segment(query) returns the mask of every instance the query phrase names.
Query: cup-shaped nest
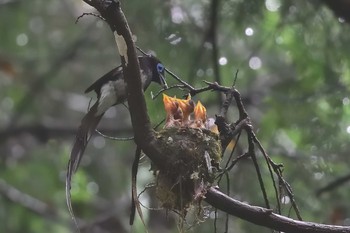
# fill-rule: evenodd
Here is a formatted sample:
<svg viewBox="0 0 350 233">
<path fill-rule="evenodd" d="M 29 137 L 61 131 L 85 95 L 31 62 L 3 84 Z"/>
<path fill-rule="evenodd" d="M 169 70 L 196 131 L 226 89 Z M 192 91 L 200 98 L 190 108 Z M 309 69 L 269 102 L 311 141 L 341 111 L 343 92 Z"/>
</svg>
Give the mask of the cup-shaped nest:
<svg viewBox="0 0 350 233">
<path fill-rule="evenodd" d="M 173 127 L 164 129 L 157 134 L 160 150 L 168 158 L 168 163 L 161 167 L 154 168 L 157 175 L 157 183 L 156 190 L 157 196 L 163 207 L 169 210 L 176 210 L 182 213 L 186 213 L 186 209 L 192 204 L 200 203 L 209 187 L 213 185 L 220 160 L 222 151 L 219 137 L 217 134 L 205 129 L 182 127 L 178 128 Z"/>
</svg>

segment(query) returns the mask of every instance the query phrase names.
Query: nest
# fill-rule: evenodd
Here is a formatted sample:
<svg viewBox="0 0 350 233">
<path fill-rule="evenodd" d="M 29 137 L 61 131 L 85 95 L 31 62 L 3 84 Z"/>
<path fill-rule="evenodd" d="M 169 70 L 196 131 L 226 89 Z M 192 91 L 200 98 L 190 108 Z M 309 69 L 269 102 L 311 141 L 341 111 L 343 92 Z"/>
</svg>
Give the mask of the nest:
<svg viewBox="0 0 350 233">
<path fill-rule="evenodd" d="M 157 137 L 159 141 L 160 149 L 170 162 L 163 167 L 153 168 L 157 175 L 157 179 L 156 194 L 161 203 L 164 208 L 186 214 L 187 210 L 191 205 L 200 203 L 207 191 L 213 184 L 215 179 L 215 174 L 218 169 L 218 164 L 221 158 L 221 146 L 218 135 L 206 129 L 190 128 L 186 127 L 176 128 L 165 128 L 158 133 Z"/>
</svg>

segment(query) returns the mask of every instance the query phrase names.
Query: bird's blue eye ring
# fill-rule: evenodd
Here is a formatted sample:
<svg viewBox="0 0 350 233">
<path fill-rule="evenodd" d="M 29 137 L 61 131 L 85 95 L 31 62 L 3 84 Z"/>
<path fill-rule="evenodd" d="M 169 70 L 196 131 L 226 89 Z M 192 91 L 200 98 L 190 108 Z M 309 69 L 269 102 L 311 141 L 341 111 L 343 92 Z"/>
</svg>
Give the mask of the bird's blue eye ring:
<svg viewBox="0 0 350 233">
<path fill-rule="evenodd" d="M 157 71 L 161 73 L 162 72 L 164 72 L 164 65 L 160 63 L 158 63 L 157 66 Z"/>
</svg>

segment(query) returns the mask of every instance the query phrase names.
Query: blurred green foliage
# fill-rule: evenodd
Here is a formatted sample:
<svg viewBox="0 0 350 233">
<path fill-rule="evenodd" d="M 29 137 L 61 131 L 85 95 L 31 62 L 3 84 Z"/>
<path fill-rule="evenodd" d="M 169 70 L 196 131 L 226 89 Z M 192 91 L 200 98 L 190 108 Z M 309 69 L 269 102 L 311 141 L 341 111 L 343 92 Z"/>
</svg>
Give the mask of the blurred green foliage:
<svg viewBox="0 0 350 233">
<path fill-rule="evenodd" d="M 350 101 L 349 91 L 350 79 L 350 40 L 349 25 L 335 15 L 319 1 L 283 1 L 277 0 L 255 1 L 229 0 L 220 2 L 216 32 L 219 52 L 220 76 L 222 85 L 232 85 L 236 71 L 239 70 L 236 86 L 240 91 L 259 138 L 273 160 L 285 164 L 284 175 L 293 189 L 304 220 L 334 224 L 350 224 L 349 186 L 345 184 L 320 196 L 315 195 L 316 191 L 333 180 L 349 173 Z M 0 155 L 0 232 L 55 232 L 59 233 L 72 232 L 74 228 L 65 203 L 64 181 L 66 165 L 75 131 L 89 104 L 90 96 L 83 95 L 83 91 L 95 80 L 118 64 L 119 60 L 113 36 L 105 22 L 93 16 L 85 16 L 75 23 L 76 18 L 83 13 L 94 11 L 80 0 L 27 0 L 0 1 Z M 154 52 L 171 71 L 198 87 L 203 85 L 202 80 L 213 81 L 212 46 L 209 42 L 207 32 L 210 25 L 211 1 L 205 0 L 167 1 L 154 0 L 150 1 L 122 1 L 122 6 L 139 46 L 145 50 Z M 134 143 L 109 140 L 97 136 L 90 141 L 79 171 L 74 177 L 72 192 L 73 207 L 82 224 L 91 232 L 98 219 L 109 214 L 120 221 L 120 229 L 127 229 L 130 200 L 131 166 L 135 149 Z M 231 172 L 231 197 L 256 205 L 264 205 L 254 168 L 250 160 L 239 162 Z M 114 136 L 132 136 L 127 110 L 120 105 L 107 113 L 100 127 L 106 130 L 115 129 Z M 152 101 L 150 92 L 156 93 L 160 87 L 152 86 L 146 93 L 151 120 L 155 125 L 164 118 L 161 98 Z M 270 230 L 230 217 L 230 232 L 270 232 Z M 215 94 L 209 92 L 195 97 L 204 103 L 212 118 L 219 108 Z M 143 160 L 139 174 L 139 191 L 152 180 L 148 160 Z M 274 193 L 267 168 L 260 155 L 259 159 L 269 196 L 274 201 Z M 209 219 L 194 229 L 199 232 L 213 232 L 212 212 Z M 143 194 L 142 201 L 148 206 L 156 206 L 151 194 Z M 157 223 L 161 226 L 169 223 L 163 210 Z M 223 229 L 225 218 L 224 213 L 219 213 L 218 228 Z M 237 113 L 234 104 L 230 110 L 232 123 L 236 120 Z M 138 220 L 133 232 L 143 232 L 142 224 Z M 283 214 L 289 215 L 290 202 L 283 206 Z M 172 90 L 167 94 L 181 96 L 184 92 Z M 170 224 L 170 232 L 177 232 L 176 224 Z M 147 218 L 152 219 L 154 214 L 144 209 Z M 168 76 L 169 85 L 177 83 Z M 240 143 L 241 152 L 245 150 L 244 143 Z"/>
</svg>

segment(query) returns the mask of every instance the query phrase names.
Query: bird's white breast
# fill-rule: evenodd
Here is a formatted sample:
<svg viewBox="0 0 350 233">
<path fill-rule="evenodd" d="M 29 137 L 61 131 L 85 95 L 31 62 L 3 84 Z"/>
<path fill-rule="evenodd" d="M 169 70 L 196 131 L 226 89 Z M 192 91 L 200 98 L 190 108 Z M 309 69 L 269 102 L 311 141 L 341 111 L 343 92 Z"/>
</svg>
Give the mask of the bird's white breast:
<svg viewBox="0 0 350 233">
<path fill-rule="evenodd" d="M 106 111 L 112 106 L 116 104 L 125 100 L 126 96 L 126 83 L 121 79 L 114 81 L 110 81 L 102 86 L 101 91 L 100 97 L 98 101 L 99 101 L 98 107 L 96 115 L 100 115 L 104 113 Z"/>
<path fill-rule="evenodd" d="M 114 105 L 121 103 L 125 101 L 127 97 L 126 94 L 126 85 L 125 81 L 122 78 L 115 81 L 110 81 L 102 86 L 100 92 L 100 96 L 98 102 L 98 106 L 96 114 L 96 116 L 98 116 L 102 114 Z M 148 87 L 151 81 L 151 74 L 152 73 L 148 72 L 141 71 L 141 81 L 144 89 Z"/>
</svg>

